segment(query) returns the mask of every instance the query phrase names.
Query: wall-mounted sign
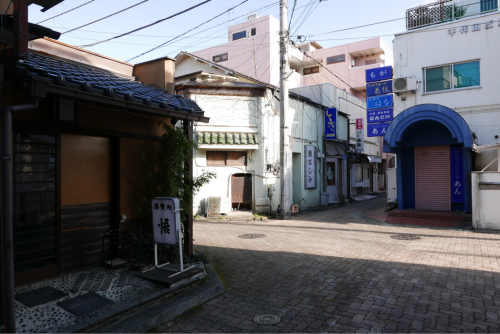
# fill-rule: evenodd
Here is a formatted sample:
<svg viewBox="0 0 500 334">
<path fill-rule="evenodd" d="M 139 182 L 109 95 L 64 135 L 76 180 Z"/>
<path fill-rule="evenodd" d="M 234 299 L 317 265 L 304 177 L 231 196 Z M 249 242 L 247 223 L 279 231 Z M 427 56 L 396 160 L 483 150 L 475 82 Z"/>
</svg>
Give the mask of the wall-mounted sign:
<svg viewBox="0 0 500 334">
<path fill-rule="evenodd" d="M 304 175 L 305 179 L 304 181 L 305 185 L 305 189 L 317 188 L 317 176 L 316 178 L 317 170 L 317 150 L 316 146 L 309 145 L 305 145 L 304 148 L 305 155 L 304 164 Z"/>
<path fill-rule="evenodd" d="M 368 137 L 383 137 L 385 134 L 387 129 L 390 124 L 390 122 L 386 122 L 388 123 L 373 123 L 367 124 L 367 131 Z"/>
<path fill-rule="evenodd" d="M 367 123 L 375 123 L 392 121 L 393 119 L 393 110 L 394 108 L 390 107 L 392 108 L 387 108 L 377 109 L 367 110 Z"/>
<path fill-rule="evenodd" d="M 392 80 L 387 80 L 389 81 L 383 81 L 379 82 L 369 83 L 366 86 L 366 92 L 367 96 L 372 96 L 388 94 L 393 92 L 392 87 Z"/>
<path fill-rule="evenodd" d="M 392 77 L 392 66 L 387 66 L 383 67 L 371 69 L 366 70 L 366 82 L 372 82 L 385 80 L 393 78 Z"/>
<path fill-rule="evenodd" d="M 364 123 L 363 118 L 358 118 L 360 119 L 356 119 L 356 150 L 357 152 L 361 152 L 364 151 Z"/>
<path fill-rule="evenodd" d="M 329 109 L 325 109 L 325 138 L 326 140 L 330 140 L 337 139 L 337 109 L 335 108 L 327 108 Z"/>
<path fill-rule="evenodd" d="M 464 188 L 463 165 L 463 153 L 462 148 L 452 147 L 450 152 L 451 164 L 450 163 L 451 171 L 451 203 L 464 203 Z"/>
<path fill-rule="evenodd" d="M 152 209 L 154 242 L 164 244 L 174 245 L 178 243 L 178 231 L 181 227 L 180 214 L 180 207 L 178 198 L 162 197 L 156 197 L 151 201 Z"/>
<path fill-rule="evenodd" d="M 494 27 L 494 20 L 491 20 L 484 23 L 475 23 L 470 25 L 464 25 L 457 28 L 458 27 L 448 28 L 447 33 L 451 36 L 459 32 L 461 35 L 465 34 L 467 36 L 468 32 L 472 32 L 481 31 L 482 25 L 484 24 L 484 26 L 485 30 L 490 29 Z M 484 1 L 484 5 L 487 6 L 486 1 Z M 483 6 L 483 1 L 481 1 L 481 6 Z M 490 1 L 491 3 L 490 7 L 494 3 Z M 488 9 L 497 9 L 492 7 Z M 497 25 L 500 26 L 500 23 Z"/>
<path fill-rule="evenodd" d="M 366 104 L 367 102 L 367 108 L 368 110 L 372 109 L 376 109 L 392 107 L 393 105 L 393 94 L 389 94 L 387 95 L 375 96 L 371 97 L 367 97 Z"/>
</svg>

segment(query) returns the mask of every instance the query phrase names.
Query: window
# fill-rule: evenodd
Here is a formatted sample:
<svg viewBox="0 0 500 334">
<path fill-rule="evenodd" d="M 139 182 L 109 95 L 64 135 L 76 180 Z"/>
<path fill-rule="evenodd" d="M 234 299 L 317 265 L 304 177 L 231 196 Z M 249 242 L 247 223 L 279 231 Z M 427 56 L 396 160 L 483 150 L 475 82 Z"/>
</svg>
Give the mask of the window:
<svg viewBox="0 0 500 334">
<path fill-rule="evenodd" d="M 252 28 L 251 31 L 251 36 L 255 36 L 256 34 L 256 28 Z"/>
<path fill-rule="evenodd" d="M 425 92 L 431 92 L 456 89 L 468 87 L 480 86 L 480 70 L 479 61 L 475 61 L 471 62 L 454 64 L 438 67 L 424 69 L 425 79 Z"/>
<path fill-rule="evenodd" d="M 207 162 L 207 166 L 246 166 L 246 151 L 207 151 L 206 154 Z"/>
<path fill-rule="evenodd" d="M 214 62 L 218 62 L 227 61 L 228 59 L 228 54 L 226 53 L 224 54 L 213 56 L 213 60 Z"/>
<path fill-rule="evenodd" d="M 339 55 L 337 56 L 327 57 L 327 65 L 330 64 L 341 62 L 344 62 L 345 60 L 345 55 Z"/>
<path fill-rule="evenodd" d="M 356 165 L 355 168 L 355 181 L 358 182 L 363 182 L 363 166 L 359 165 Z"/>
<path fill-rule="evenodd" d="M 495 0 L 482 0 L 480 1 L 481 7 L 481 13 L 484 12 L 488 11 L 497 10 L 498 8 L 498 2 Z"/>
<path fill-rule="evenodd" d="M 314 67 L 306 68 L 303 71 L 303 73 L 304 75 L 316 73 L 319 73 L 319 66 Z"/>
<path fill-rule="evenodd" d="M 241 39 L 246 37 L 246 31 L 241 31 L 243 32 L 240 32 L 233 34 L 233 41 L 236 40 Z"/>
</svg>

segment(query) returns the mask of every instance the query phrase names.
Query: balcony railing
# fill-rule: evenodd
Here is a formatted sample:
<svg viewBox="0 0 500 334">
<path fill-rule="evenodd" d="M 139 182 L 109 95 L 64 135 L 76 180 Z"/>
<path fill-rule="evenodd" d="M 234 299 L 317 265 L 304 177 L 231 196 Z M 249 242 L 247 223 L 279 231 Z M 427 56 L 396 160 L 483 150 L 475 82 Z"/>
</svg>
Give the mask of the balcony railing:
<svg viewBox="0 0 500 334">
<path fill-rule="evenodd" d="M 460 2 L 454 2 L 451 0 L 444 0 L 437 2 L 406 10 L 406 22 L 407 30 L 414 29 L 436 24 L 457 20 L 466 17 L 494 11 L 498 11 L 499 0 L 467 0 Z"/>
</svg>

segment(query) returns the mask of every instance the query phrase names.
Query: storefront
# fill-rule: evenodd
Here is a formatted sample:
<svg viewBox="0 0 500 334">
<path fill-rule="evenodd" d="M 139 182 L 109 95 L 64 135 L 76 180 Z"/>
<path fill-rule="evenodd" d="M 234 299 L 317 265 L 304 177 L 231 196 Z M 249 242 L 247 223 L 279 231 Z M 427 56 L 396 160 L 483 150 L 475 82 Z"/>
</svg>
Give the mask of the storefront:
<svg viewBox="0 0 500 334">
<path fill-rule="evenodd" d="M 385 136 L 383 149 L 385 153 L 395 153 L 397 157 L 397 171 L 398 209 L 438 210 L 445 211 L 460 211 L 471 212 L 471 189 L 468 176 L 472 168 L 473 156 L 472 148 L 473 142 L 471 131 L 463 118 L 453 110 L 441 105 L 433 104 L 423 104 L 406 109 L 396 117 L 388 128 Z"/>
</svg>

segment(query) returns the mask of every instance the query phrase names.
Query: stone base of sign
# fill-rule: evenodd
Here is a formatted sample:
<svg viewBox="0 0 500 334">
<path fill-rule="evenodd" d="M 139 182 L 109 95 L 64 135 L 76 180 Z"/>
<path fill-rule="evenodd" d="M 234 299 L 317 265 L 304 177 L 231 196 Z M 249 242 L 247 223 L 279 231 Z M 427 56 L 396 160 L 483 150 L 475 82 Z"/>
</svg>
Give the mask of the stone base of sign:
<svg viewBox="0 0 500 334">
<path fill-rule="evenodd" d="M 225 292 L 226 290 L 218 275 L 210 264 L 205 264 L 202 270 L 203 264 L 200 264 L 199 269 L 203 272 L 202 276 L 192 277 L 181 285 L 161 290 L 131 302 L 118 308 L 112 309 L 98 317 L 90 319 L 59 331 L 66 333 L 86 332 L 103 333 L 143 333 L 149 329 L 156 327 L 212 299 Z"/>
<path fill-rule="evenodd" d="M 158 269 L 150 270 L 143 273 L 136 274 L 136 276 L 140 277 L 144 279 L 164 284 L 169 287 L 172 288 L 182 285 L 186 282 L 194 278 L 200 277 L 204 275 L 204 270 L 198 267 L 194 267 L 187 270 L 181 273 L 177 274 L 176 272 L 180 271 L 180 265 L 174 264 L 170 264 Z M 190 264 L 185 264 L 184 269 L 192 265 Z M 177 275 L 172 276 L 173 274 Z"/>
</svg>

